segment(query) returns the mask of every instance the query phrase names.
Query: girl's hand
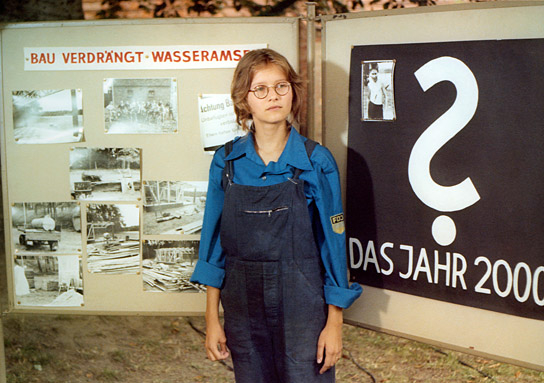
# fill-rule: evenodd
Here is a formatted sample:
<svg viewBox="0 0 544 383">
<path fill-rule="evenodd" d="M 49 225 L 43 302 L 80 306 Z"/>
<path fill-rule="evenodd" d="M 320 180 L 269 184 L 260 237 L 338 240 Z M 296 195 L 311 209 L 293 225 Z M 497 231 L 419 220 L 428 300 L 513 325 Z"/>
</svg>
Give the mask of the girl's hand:
<svg viewBox="0 0 544 383">
<path fill-rule="evenodd" d="M 222 326 L 219 319 L 220 290 L 212 286 L 208 286 L 207 291 L 206 322 L 206 338 L 205 345 L 207 356 L 210 360 L 214 361 L 226 359 L 229 355 L 226 345 L 226 337 Z"/>
<path fill-rule="evenodd" d="M 335 365 L 342 355 L 342 323 L 343 325 L 342 309 L 333 305 L 329 305 L 329 312 L 327 322 L 319 337 L 317 352 L 317 363 L 322 363 L 324 354 L 325 354 L 325 360 L 320 372 L 321 375 Z"/>
<path fill-rule="evenodd" d="M 223 360 L 229 357 L 229 353 L 226 346 L 226 337 L 223 328 L 218 320 L 216 321 L 211 321 L 207 322 L 206 338 L 205 345 L 208 358 L 212 361 Z"/>
</svg>

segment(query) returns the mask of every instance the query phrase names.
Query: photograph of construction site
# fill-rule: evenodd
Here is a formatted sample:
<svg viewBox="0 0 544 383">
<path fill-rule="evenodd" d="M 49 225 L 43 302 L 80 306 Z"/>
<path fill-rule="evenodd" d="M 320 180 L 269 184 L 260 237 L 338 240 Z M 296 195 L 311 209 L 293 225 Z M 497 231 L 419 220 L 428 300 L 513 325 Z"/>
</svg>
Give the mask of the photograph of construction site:
<svg viewBox="0 0 544 383">
<path fill-rule="evenodd" d="M 82 200 L 107 201 L 138 201 L 141 197 L 141 149 L 135 148 L 99 148 L 75 147 L 70 150 L 70 173 L 71 195 L 73 199 Z"/>
<path fill-rule="evenodd" d="M 151 240 L 145 240 L 143 244 L 142 260 L 143 274 L 143 283 L 144 291 L 165 292 L 194 292 L 205 291 L 205 287 L 201 285 L 190 282 L 190 277 L 192 273 L 198 257 L 199 241 L 195 240 L 173 241 Z"/>
<path fill-rule="evenodd" d="M 140 265 L 139 216 L 139 206 L 127 204 L 89 204 L 86 211 L 87 223 L 86 233 L 87 243 L 87 266 L 90 273 L 117 274 L 135 274 L 139 271 Z"/>
<path fill-rule="evenodd" d="M 153 134 L 176 133 L 178 128 L 177 115 L 177 83 L 175 78 L 156 78 L 140 79 L 106 78 L 104 82 L 104 103 L 105 131 L 109 134 Z"/>
<path fill-rule="evenodd" d="M 202 226 L 208 183 L 207 181 L 144 181 L 144 192 L 145 196 L 143 218 L 143 233 L 147 235 L 174 234 L 180 234 L 187 235 L 200 233 Z"/>
<path fill-rule="evenodd" d="M 72 307 L 82 306 L 84 302 L 83 297 L 83 288 L 82 269 L 80 257 L 76 255 L 63 255 L 61 256 L 17 256 L 14 265 L 14 288 L 17 305 L 28 306 L 43 306 Z"/>
<path fill-rule="evenodd" d="M 82 93 L 80 89 L 62 89 L 58 90 L 21 90 L 12 92 L 14 135 L 16 144 L 47 144 L 79 142 L 83 141 L 83 124 Z"/>
<path fill-rule="evenodd" d="M 75 202 L 27 202 L 25 203 L 14 203 L 11 208 L 12 224 L 11 236 L 15 254 L 49 254 L 53 253 L 74 254 L 81 252 L 82 246 L 80 206 Z"/>
</svg>

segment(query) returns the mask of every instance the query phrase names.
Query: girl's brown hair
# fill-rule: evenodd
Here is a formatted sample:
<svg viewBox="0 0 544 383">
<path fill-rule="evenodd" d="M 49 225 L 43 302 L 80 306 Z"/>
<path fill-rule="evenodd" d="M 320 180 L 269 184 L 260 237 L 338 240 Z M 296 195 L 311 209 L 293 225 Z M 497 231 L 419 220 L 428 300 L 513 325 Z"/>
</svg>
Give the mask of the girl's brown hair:
<svg viewBox="0 0 544 383">
<path fill-rule="evenodd" d="M 293 96 L 291 113 L 293 120 L 289 123 L 298 122 L 302 110 L 303 96 L 303 83 L 301 78 L 295 71 L 284 56 L 273 50 L 269 49 L 253 50 L 244 55 L 236 67 L 231 86 L 231 96 L 233 101 L 237 122 L 246 131 L 252 129 L 248 124 L 252 117 L 247 100 L 247 96 L 255 73 L 260 69 L 272 64 L 278 66 L 285 74 L 293 92 Z"/>
</svg>

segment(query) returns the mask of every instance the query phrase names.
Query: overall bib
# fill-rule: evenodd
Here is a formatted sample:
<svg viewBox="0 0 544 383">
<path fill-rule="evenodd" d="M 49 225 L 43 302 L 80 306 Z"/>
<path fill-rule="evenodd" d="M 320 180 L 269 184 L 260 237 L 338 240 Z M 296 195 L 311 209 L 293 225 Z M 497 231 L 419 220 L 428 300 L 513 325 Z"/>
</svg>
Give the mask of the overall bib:
<svg viewBox="0 0 544 383">
<path fill-rule="evenodd" d="M 296 169 L 290 180 L 270 186 L 249 186 L 233 183 L 233 161 L 226 161 L 223 179 L 225 198 L 220 234 L 223 250 L 226 254 L 224 287 L 221 292 L 221 301 L 223 305 L 227 343 L 232 355 L 236 383 L 334 383 L 334 367 L 320 376 L 316 356 L 318 338 L 326 323 L 328 309 L 324 299 L 323 286 L 324 282 L 322 262 L 314 237 L 304 190 L 304 181 L 298 178 L 302 170 Z M 306 147 L 309 157 L 316 143 L 307 140 Z M 232 142 L 226 145 L 226 154 L 230 153 Z"/>
</svg>

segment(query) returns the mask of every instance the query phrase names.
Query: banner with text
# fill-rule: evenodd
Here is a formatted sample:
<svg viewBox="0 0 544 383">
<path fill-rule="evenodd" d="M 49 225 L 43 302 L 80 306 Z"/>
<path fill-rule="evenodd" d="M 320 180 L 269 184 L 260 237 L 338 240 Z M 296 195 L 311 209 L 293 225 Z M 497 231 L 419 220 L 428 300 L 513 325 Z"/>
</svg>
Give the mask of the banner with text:
<svg viewBox="0 0 544 383">
<path fill-rule="evenodd" d="M 351 279 L 367 285 L 528 318 L 544 320 L 544 95 L 544 78 L 541 73 L 544 56 L 544 39 L 512 40 L 361 46 L 353 47 L 351 55 L 346 218 Z"/>
<path fill-rule="evenodd" d="M 266 48 L 268 44 L 245 44 L 241 45 L 217 45 L 195 46 L 188 45 L 178 46 L 129 46 L 107 47 L 24 47 L 24 54 L 25 59 L 24 66 L 25 71 L 95 70 L 139 70 L 152 69 L 156 70 L 173 69 L 233 68 L 245 53 L 255 49 Z"/>
</svg>

